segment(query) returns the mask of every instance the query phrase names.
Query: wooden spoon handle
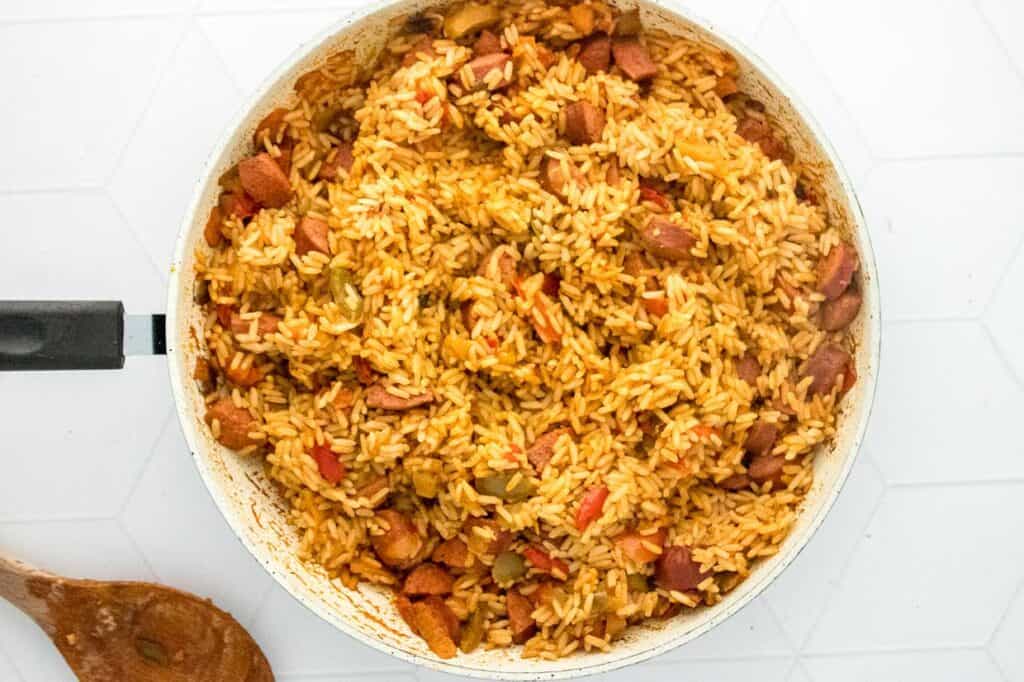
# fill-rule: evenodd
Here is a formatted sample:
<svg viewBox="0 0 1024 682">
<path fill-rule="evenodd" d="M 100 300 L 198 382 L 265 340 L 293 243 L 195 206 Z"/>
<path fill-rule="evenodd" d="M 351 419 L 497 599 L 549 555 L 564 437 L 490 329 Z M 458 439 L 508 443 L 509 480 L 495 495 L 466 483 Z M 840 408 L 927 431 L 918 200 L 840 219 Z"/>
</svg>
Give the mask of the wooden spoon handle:
<svg viewBox="0 0 1024 682">
<path fill-rule="evenodd" d="M 51 620 L 43 593 L 39 591 L 39 587 L 50 584 L 56 577 L 12 558 L 0 556 L 0 595 L 33 619 L 49 633 L 52 626 Z"/>
</svg>

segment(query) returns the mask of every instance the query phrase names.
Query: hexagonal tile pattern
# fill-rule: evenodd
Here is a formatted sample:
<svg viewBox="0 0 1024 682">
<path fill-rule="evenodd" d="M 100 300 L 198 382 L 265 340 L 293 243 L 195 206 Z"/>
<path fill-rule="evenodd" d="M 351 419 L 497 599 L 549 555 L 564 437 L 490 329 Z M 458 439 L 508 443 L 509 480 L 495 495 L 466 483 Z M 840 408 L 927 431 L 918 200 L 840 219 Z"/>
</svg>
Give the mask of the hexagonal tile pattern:
<svg viewBox="0 0 1024 682">
<path fill-rule="evenodd" d="M 180 33 L 180 18 L 148 18 L 114 21 L 36 23 L 0 25 L 0 63 L 21 66 L 0 70 L 0 91 L 17 94 L 17 105 L 0 107 L 0 129 L 7 131 L 5 152 L 0 158 L 0 185 L 6 189 L 48 188 L 101 183 L 106 179 L 147 102 L 174 43 Z"/>
<path fill-rule="evenodd" d="M 1022 584 L 1011 602 L 990 646 L 991 653 L 1007 678 L 1011 680 L 1024 680 L 1024 629 L 1024 584 Z"/>
<path fill-rule="evenodd" d="M 153 580 L 153 575 L 132 541 L 113 519 L 106 520 L 11 523 L 0 523 L 0 555 L 16 557 L 45 570 L 70 577 L 133 580 Z M 74 680 L 73 676 L 61 656 L 43 632 L 14 607 L 0 600 L 0 632 L 4 633 L 2 641 L 14 666 L 26 671 L 25 678 L 33 680 Z M 0 655 L 0 680 L 9 680 L 3 673 L 4 663 Z"/>
<path fill-rule="evenodd" d="M 827 612 L 812 634 L 805 653 L 831 653 L 853 651 L 981 645 L 986 642 L 1006 608 L 1006 599 L 1024 575 L 1024 543 L 1020 543 L 1020 528 L 1024 526 L 1024 505 L 1020 504 L 1024 484 L 995 484 L 980 486 L 949 485 L 890 489 L 850 562 L 848 572 Z M 958 588 L 969 584 L 968 594 Z M 983 447 L 963 452 L 984 452 Z"/>
<path fill-rule="evenodd" d="M 834 147 L 844 167 L 854 181 L 862 181 L 873 162 L 862 135 L 835 93 L 829 79 L 818 65 L 782 8 L 777 5 L 768 12 L 753 37 L 751 46 L 793 91 L 796 97 L 809 109 L 812 116 L 822 127 L 824 139 Z"/>
<path fill-rule="evenodd" d="M 1018 178 L 1024 171 L 1024 159 L 983 160 L 972 159 L 936 162 L 888 163 L 874 170 L 865 184 L 864 201 L 880 272 L 884 313 L 887 319 L 906 319 L 977 315 L 987 303 L 1022 234 L 1020 216 L 1002 208 L 1002 201 L 1016 191 Z M 941 196 L 957 196 L 957 201 L 934 201 Z M 921 259 L 922 247 L 926 242 L 928 258 Z M 965 225 L 969 225 L 970 238 L 965 240 Z M 911 260 L 918 261 L 915 268 L 906 267 Z"/>
<path fill-rule="evenodd" d="M 152 451 L 153 444 L 171 413 L 171 399 L 164 358 L 129 358 L 126 372 L 0 373 L 0 410 L 5 416 L 3 424 L 5 473 L 0 479 L 0 521 L 106 516 L 111 518 L 122 505 Z"/>
<path fill-rule="evenodd" d="M 978 4 L 983 14 L 1013 59 L 1018 70 L 1024 74 L 1024 5 L 1016 0 L 979 0 Z"/>
<path fill-rule="evenodd" d="M 259 609 L 249 631 L 261 644 L 276 673 L 283 675 L 324 675 L 342 673 L 353 676 L 369 672 L 412 672 L 416 667 L 372 649 L 337 630 L 304 607 L 275 582 L 268 597 Z M 283 633 L 302 633 L 301 636 L 281 636 Z"/>
<path fill-rule="evenodd" d="M 28 20 L 37 21 L 49 19 L 61 19 L 93 17 L 105 17 L 146 14 L 160 14 L 184 11 L 191 6 L 193 0 L 148 0 L 143 3 L 132 0 L 94 0 L 90 2 L 82 2 L 78 0 L 7 0 L 0 8 L 0 21 L 15 20 L 23 21 Z"/>
<path fill-rule="evenodd" d="M 203 596 L 216 596 L 218 605 L 230 612 L 243 624 L 249 624 L 272 580 L 239 541 L 215 506 L 197 471 L 176 420 L 172 420 L 155 447 L 151 458 L 122 513 L 123 524 L 153 566 L 160 581 Z M 208 559 L 212 556 L 218 557 L 214 563 Z"/>
<path fill-rule="evenodd" d="M 997 353 L 981 325 L 975 322 L 917 322 L 886 325 L 876 404 L 868 434 L 868 443 L 887 480 L 902 482 L 975 480 L 990 480 L 1024 475 L 1024 452 L 1017 438 L 1017 425 L 1024 393 Z"/>
<path fill-rule="evenodd" d="M 686 9 L 709 22 L 713 28 L 746 41 L 750 40 L 764 19 L 768 9 L 773 3 L 767 0 L 691 0 L 685 3 Z"/>
<path fill-rule="evenodd" d="M 812 540 L 788 568 L 766 591 L 764 597 L 772 611 L 777 615 L 790 640 L 798 644 L 805 642 L 835 589 L 847 561 L 864 532 L 865 528 L 885 489 L 879 474 L 865 452 L 861 452 L 848 481 L 830 514 Z"/>
<path fill-rule="evenodd" d="M 727 658 L 740 649 L 749 657 L 783 656 L 790 655 L 792 651 L 785 639 L 779 625 L 765 605 L 763 598 L 758 598 L 743 608 L 740 612 L 717 627 L 693 641 L 666 654 L 657 660 L 675 660 L 684 661 L 709 658 Z"/>
<path fill-rule="evenodd" d="M 1018 247 L 1016 255 L 995 294 L 985 317 L 987 323 L 993 334 L 995 342 L 1014 371 L 1019 381 L 1024 382 L 1024 317 L 1021 313 L 1021 292 L 1024 292 L 1024 247 Z"/>
<path fill-rule="evenodd" d="M 0 270 L 0 289 L 6 299 L 83 299 L 122 300 L 130 313 L 155 313 L 164 311 L 166 291 L 159 274 L 135 232 L 128 226 L 109 197 L 101 190 L 0 196 L 0 210 L 7 218 L 8 224 L 19 228 L 4 230 L 5 265 Z"/>
<path fill-rule="evenodd" d="M 110 184 L 113 196 L 139 234 L 149 254 L 165 274 L 172 259 L 173 246 L 183 217 L 196 187 L 199 172 L 228 121 L 241 103 L 240 92 L 225 70 L 212 46 L 198 27 L 192 26 L 176 51 L 141 124 L 129 143 Z M 186 137 L 188 144 L 176 143 Z"/>
<path fill-rule="evenodd" d="M 864 130 L 872 152 L 886 158 L 959 154 L 1001 153 L 1024 150 L 1024 126 L 1018 125 L 1024 114 L 1024 86 L 970 0 L 914 1 L 865 0 L 857 3 L 813 0 L 787 0 L 783 3 L 813 53 Z M 954 83 L 970 83 L 970 96 L 961 88 Z M 972 45 L 969 50 L 949 49 L 953 45 Z"/>
<path fill-rule="evenodd" d="M 928 680 L 932 682 L 961 682 L 966 679 L 975 682 L 1000 682 L 1001 678 L 991 660 L 983 650 L 961 650 L 957 651 L 931 651 L 888 653 L 832 657 L 810 657 L 804 660 L 813 682 L 860 682 L 868 679 L 874 682 L 902 682 L 906 680 Z"/>
<path fill-rule="evenodd" d="M 250 93 L 271 74 L 281 62 L 301 45 L 324 30 L 347 14 L 345 9 L 267 14 L 235 14 L 202 16 L 197 20 L 208 35 L 227 66 L 231 75 L 244 92 Z M 252 50 L 253 44 L 262 46 L 259 50 Z"/>
</svg>

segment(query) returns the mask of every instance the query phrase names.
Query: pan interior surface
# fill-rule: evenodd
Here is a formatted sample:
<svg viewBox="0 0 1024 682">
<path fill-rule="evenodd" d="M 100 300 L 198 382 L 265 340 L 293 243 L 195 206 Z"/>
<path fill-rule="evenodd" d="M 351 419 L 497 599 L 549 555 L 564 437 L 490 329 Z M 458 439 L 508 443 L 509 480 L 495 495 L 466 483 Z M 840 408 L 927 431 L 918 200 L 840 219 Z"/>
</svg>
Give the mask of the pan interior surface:
<svg viewBox="0 0 1024 682">
<path fill-rule="evenodd" d="M 559 679 L 603 672 L 650 658 L 699 636 L 731 616 L 760 592 L 794 559 L 826 516 L 849 473 L 864 434 L 873 396 L 878 362 L 880 320 L 876 270 L 867 231 L 851 185 L 822 133 L 785 87 L 749 51 L 671 3 L 639 2 L 644 24 L 727 50 L 739 61 L 740 89 L 763 102 L 799 155 L 820 171 L 820 180 L 830 221 L 843 226 L 861 256 L 862 313 L 855 329 L 857 383 L 844 401 L 836 440 L 815 457 L 815 480 L 796 522 L 779 553 L 756 564 L 750 577 L 714 607 L 696 609 L 663 622 L 630 628 L 609 652 L 579 653 L 553 661 L 521 658 L 516 650 L 479 650 L 445 661 L 437 658 L 420 638 L 412 636 L 392 605 L 390 592 L 362 582 L 354 591 L 329 580 L 323 569 L 298 560 L 296 531 L 288 522 L 288 508 L 264 473 L 260 458 L 242 458 L 213 441 L 203 420 L 204 402 L 191 377 L 202 326 L 201 311 L 193 302 L 194 253 L 201 245 L 206 216 L 218 197 L 217 177 L 249 152 L 251 131 L 271 109 L 291 103 L 293 81 L 340 50 L 354 50 L 356 60 L 371 60 L 405 17 L 437 3 L 417 0 L 374 5 L 345 19 L 293 55 L 260 89 L 206 165 L 178 241 L 170 286 L 167 323 L 169 364 L 180 420 L 199 471 L 222 513 L 242 542 L 286 590 L 317 615 L 363 643 L 402 659 L 446 672 L 488 679 Z"/>
</svg>

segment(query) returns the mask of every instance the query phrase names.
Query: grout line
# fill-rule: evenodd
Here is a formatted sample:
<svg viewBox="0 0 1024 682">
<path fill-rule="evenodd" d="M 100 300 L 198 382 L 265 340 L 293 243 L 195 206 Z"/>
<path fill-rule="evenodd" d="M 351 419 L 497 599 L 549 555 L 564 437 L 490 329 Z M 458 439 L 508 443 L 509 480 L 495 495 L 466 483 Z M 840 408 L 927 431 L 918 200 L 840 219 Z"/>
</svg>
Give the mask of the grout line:
<svg viewBox="0 0 1024 682">
<path fill-rule="evenodd" d="M 973 0 L 971 4 L 989 33 L 992 40 L 998 45 L 1009 65 L 1011 70 L 1015 73 L 1023 85 L 1024 83 L 1024 72 L 1018 66 L 1010 50 L 982 7 L 979 0 Z"/>
<path fill-rule="evenodd" d="M 961 652 L 970 651 L 985 652 L 984 646 L 979 644 L 947 643 L 937 643 L 933 645 L 908 647 L 892 646 L 876 646 L 869 648 L 861 648 L 822 650 L 811 653 L 803 653 L 801 658 L 814 659 L 835 658 L 857 656 L 880 656 L 898 654 L 933 654 L 943 652 Z"/>
<path fill-rule="evenodd" d="M 44 24 L 57 25 L 131 21 L 146 21 L 182 15 L 179 10 L 156 10 L 148 13 L 137 12 L 120 14 L 77 15 L 69 16 L 47 17 L 40 16 L 30 17 L 0 17 L 0 28 L 11 26 L 36 25 Z"/>
<path fill-rule="evenodd" d="M 236 77 L 225 58 L 205 27 L 200 20 L 201 17 L 214 15 L 205 15 L 198 13 L 192 17 L 191 22 L 218 62 L 224 74 L 235 89 L 237 93 L 243 100 L 249 96 L 250 90 L 243 87 Z M 236 104 L 234 112 L 242 105 Z"/>
<path fill-rule="evenodd" d="M 981 318 L 987 316 L 990 312 L 995 301 L 1001 293 L 1018 257 L 1024 249 L 1024 232 L 1022 232 L 1014 246 L 1011 249 L 1010 255 L 998 276 L 994 286 L 988 299 L 983 306 L 981 314 Z"/>
<path fill-rule="evenodd" d="M 126 526 L 120 517 L 116 517 L 115 522 L 122 533 L 127 537 L 129 542 L 135 551 L 141 558 L 144 565 L 149 572 L 153 581 L 161 581 L 160 577 L 154 566 L 135 538 Z"/>
<path fill-rule="evenodd" d="M 187 36 L 190 23 L 186 15 L 175 15 L 181 16 L 182 20 L 178 35 L 171 46 L 167 57 L 159 67 L 158 74 L 139 114 L 128 133 L 105 179 L 104 186 L 108 188 L 112 186 L 129 150 L 139 134 L 152 109 L 158 93 L 168 77 L 172 65 L 175 61 Z"/>
<path fill-rule="evenodd" d="M 853 130 L 859 142 L 866 150 L 872 168 L 877 165 L 880 159 L 873 149 L 867 136 L 857 121 L 857 117 L 853 116 L 851 111 L 828 75 L 827 70 L 823 68 L 814 51 L 806 41 L 801 31 L 786 9 L 784 4 L 779 0 L 778 7 L 780 14 L 793 33 L 802 48 L 812 59 L 814 68 L 827 84 L 828 90 L 844 115 L 848 123 Z"/>
<path fill-rule="evenodd" d="M 883 163 L 910 163 L 963 161 L 972 160 L 1011 160 L 1024 158 L 1024 151 L 1003 151 L 998 152 L 971 152 L 944 154 L 928 154 L 904 156 L 879 156 L 878 160 Z"/>
<path fill-rule="evenodd" d="M 1006 355 L 998 342 L 996 337 L 990 328 L 987 322 L 982 321 L 980 325 L 988 341 L 992 347 L 998 360 L 1015 384 L 1019 389 L 1024 389 L 1024 377 L 1018 376 L 1013 364 Z"/>
<path fill-rule="evenodd" d="M 167 260 L 165 265 L 161 265 L 150 252 L 148 247 L 119 203 L 108 188 L 105 193 L 127 230 L 132 236 L 138 246 L 142 249 L 150 263 L 156 272 L 163 288 L 165 289 L 167 285 L 167 274 L 165 267 L 169 269 L 171 262 L 172 254 L 166 254 Z"/>
<path fill-rule="evenodd" d="M 884 477 L 880 477 L 883 488 L 874 503 L 865 521 L 857 532 L 857 538 L 854 544 L 847 553 L 841 567 L 836 574 L 835 584 L 831 587 L 822 600 L 822 605 L 797 651 L 797 657 L 807 656 L 807 649 L 813 636 L 824 619 L 839 593 L 848 574 L 853 560 L 867 539 L 867 532 L 878 513 L 885 498 L 887 485 Z M 879 473 L 878 468 L 876 463 L 876 473 Z"/>
<path fill-rule="evenodd" d="M 6 661 L 8 665 L 14 673 L 16 679 L 11 682 L 24 682 L 26 679 L 23 672 L 16 663 L 14 659 L 2 649 L 0 649 L 0 659 Z M 19 609 L 17 613 L 21 613 Z"/>
<path fill-rule="evenodd" d="M 1013 682 L 1011 679 L 1008 671 L 1004 669 L 1001 663 L 991 650 L 986 648 L 985 650 L 985 654 L 989 659 L 1001 679 L 1005 682 Z"/>
<path fill-rule="evenodd" d="M 149 446 L 149 451 L 139 469 L 133 478 L 125 496 L 123 501 L 114 515 L 114 519 L 120 519 L 124 514 L 137 488 L 146 472 L 150 466 L 156 454 L 156 450 L 158 445 L 166 434 L 168 429 L 174 418 L 174 409 L 172 408 L 165 417 L 160 426 L 155 437 Z"/>
<path fill-rule="evenodd" d="M 1013 591 L 1008 600 L 1007 607 L 1001 615 L 986 643 L 986 649 L 990 648 L 998 636 L 1002 634 L 1002 630 L 1006 623 L 1009 619 L 1009 615 L 1019 598 L 1024 605 L 1024 579 L 1022 579 L 1018 585 Z"/>
</svg>

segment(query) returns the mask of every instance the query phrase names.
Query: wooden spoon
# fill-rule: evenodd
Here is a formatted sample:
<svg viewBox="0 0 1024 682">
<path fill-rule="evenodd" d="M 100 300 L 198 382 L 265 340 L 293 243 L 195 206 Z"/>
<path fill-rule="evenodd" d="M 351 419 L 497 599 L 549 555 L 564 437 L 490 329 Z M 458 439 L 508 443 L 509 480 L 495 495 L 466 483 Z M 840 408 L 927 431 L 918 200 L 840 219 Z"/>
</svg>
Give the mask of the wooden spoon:
<svg viewBox="0 0 1024 682">
<path fill-rule="evenodd" d="M 274 678 L 269 664 L 259 647 L 245 629 L 231 616 L 208 601 L 168 587 L 149 583 L 68 579 L 43 572 L 16 561 L 0 557 L 0 594 L 34 620 L 54 642 L 73 671 L 82 682 L 108 682 L 114 680 L 145 680 L 155 682 L 229 681 L 250 682 L 273 682 Z"/>
</svg>

